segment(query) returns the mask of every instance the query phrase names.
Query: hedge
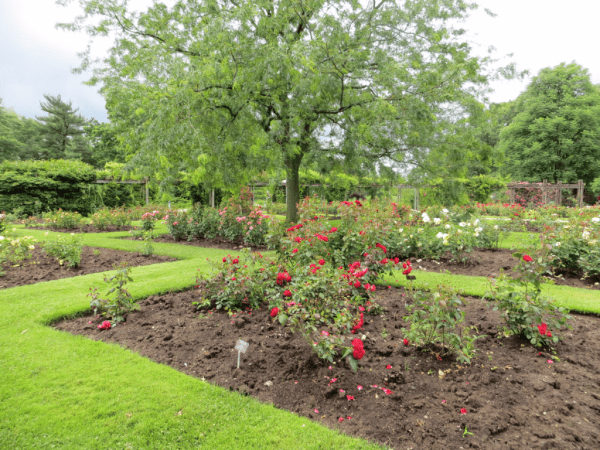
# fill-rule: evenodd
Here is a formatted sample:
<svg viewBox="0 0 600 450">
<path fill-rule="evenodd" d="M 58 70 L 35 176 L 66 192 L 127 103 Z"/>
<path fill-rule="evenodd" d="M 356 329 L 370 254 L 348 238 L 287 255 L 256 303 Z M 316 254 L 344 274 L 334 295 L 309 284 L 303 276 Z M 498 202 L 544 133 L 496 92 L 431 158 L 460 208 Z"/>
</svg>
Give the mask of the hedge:
<svg viewBox="0 0 600 450">
<path fill-rule="evenodd" d="M 93 167 L 80 161 L 70 160 L 49 160 L 37 161 L 27 160 L 25 161 L 5 161 L 0 164 L 0 211 L 7 211 L 20 210 L 22 214 L 31 215 L 46 211 L 54 211 L 60 209 L 71 211 L 76 211 L 84 215 L 90 214 L 94 206 L 91 193 L 92 184 L 96 179 L 96 173 Z"/>
</svg>

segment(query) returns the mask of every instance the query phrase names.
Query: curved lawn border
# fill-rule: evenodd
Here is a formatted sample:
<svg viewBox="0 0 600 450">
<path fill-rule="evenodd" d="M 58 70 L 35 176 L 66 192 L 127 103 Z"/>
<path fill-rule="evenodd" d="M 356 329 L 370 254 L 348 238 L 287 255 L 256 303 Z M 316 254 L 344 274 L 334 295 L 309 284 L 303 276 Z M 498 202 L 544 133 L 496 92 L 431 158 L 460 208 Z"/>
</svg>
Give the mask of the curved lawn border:
<svg viewBox="0 0 600 450">
<path fill-rule="evenodd" d="M 86 294 L 91 284 L 101 285 L 102 273 L 0 290 L 0 372 L 2 376 L 0 387 L 0 448 L 22 449 L 39 448 L 86 449 L 179 449 L 196 448 L 219 449 L 373 449 L 382 447 L 340 433 L 309 420 L 183 374 L 165 365 L 161 365 L 119 346 L 90 340 L 54 330 L 46 325 L 62 317 L 79 314 L 90 307 Z M 222 257 L 227 251 L 181 246 L 174 244 L 156 244 L 157 253 L 187 258 L 185 260 L 135 268 L 130 291 L 135 299 L 191 286 L 197 269 L 209 270 L 206 257 Z M 103 238 L 96 235 L 84 236 L 84 244 L 129 250 L 134 242 L 111 239 L 103 233 Z"/>
</svg>

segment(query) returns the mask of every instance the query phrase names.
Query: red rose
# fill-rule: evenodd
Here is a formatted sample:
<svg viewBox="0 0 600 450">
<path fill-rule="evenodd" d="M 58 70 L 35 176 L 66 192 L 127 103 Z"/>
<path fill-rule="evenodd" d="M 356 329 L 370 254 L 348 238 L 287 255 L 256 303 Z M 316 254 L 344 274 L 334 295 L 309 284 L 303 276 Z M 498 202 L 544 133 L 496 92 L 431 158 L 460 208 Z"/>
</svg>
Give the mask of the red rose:
<svg viewBox="0 0 600 450">
<path fill-rule="evenodd" d="M 236 258 L 232 260 L 232 264 L 238 264 L 239 262 L 240 261 Z"/>
<path fill-rule="evenodd" d="M 466 408 L 462 408 L 460 411 L 460 413 L 464 415 L 465 414 L 467 414 L 467 412 Z"/>
<path fill-rule="evenodd" d="M 110 321 L 103 321 L 101 325 L 98 325 L 98 328 L 103 330 L 107 330 L 111 328 L 112 325 Z"/>
<path fill-rule="evenodd" d="M 227 259 L 225 256 L 222 261 L 223 261 L 224 264 L 227 260 Z"/>
<path fill-rule="evenodd" d="M 359 282 L 358 280 L 354 283 L 354 287 L 356 288 L 360 288 L 361 286 L 360 280 Z"/>
<path fill-rule="evenodd" d="M 289 290 L 285 290 L 283 294 L 284 297 L 291 297 L 292 295 L 291 291 Z"/>
<path fill-rule="evenodd" d="M 407 346 L 409 345 L 409 340 L 406 338 L 404 338 L 403 343 L 406 347 Z"/>
<path fill-rule="evenodd" d="M 365 351 L 363 347 L 363 343 L 361 339 L 356 338 L 352 341 L 353 351 L 353 357 L 358 360 L 362 359 L 365 355 Z"/>
<path fill-rule="evenodd" d="M 531 262 L 532 260 L 532 258 L 528 255 L 525 254 L 523 257 L 523 260 L 527 262 Z"/>
<path fill-rule="evenodd" d="M 298 252 L 298 249 L 296 248 L 294 249 L 293 249 L 292 253 L 294 253 L 294 254 Z"/>
<path fill-rule="evenodd" d="M 379 243 L 377 243 L 376 246 L 377 247 L 381 249 L 384 253 L 387 253 L 387 248 L 381 244 Z"/>
<path fill-rule="evenodd" d="M 542 323 L 541 325 L 538 325 L 538 329 L 541 335 L 546 335 L 547 330 L 547 326 L 546 323 Z"/>
<path fill-rule="evenodd" d="M 279 312 L 279 308 L 275 307 L 271 310 L 270 315 L 271 317 L 275 317 L 277 316 Z"/>
<path fill-rule="evenodd" d="M 318 264 L 322 265 L 321 266 L 325 264 L 325 260 L 324 259 L 320 259 L 318 262 Z"/>
<path fill-rule="evenodd" d="M 546 335 L 548 337 L 552 337 L 552 334 L 549 330 Z"/>
</svg>

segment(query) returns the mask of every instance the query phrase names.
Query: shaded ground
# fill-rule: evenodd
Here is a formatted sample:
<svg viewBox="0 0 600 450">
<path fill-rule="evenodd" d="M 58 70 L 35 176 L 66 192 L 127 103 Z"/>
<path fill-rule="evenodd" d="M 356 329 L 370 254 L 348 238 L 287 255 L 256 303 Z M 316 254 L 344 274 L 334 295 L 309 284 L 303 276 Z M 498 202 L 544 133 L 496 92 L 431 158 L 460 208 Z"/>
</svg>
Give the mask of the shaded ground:
<svg viewBox="0 0 600 450">
<path fill-rule="evenodd" d="M 473 251 L 466 263 L 456 262 L 450 262 L 450 258 L 446 258 L 438 260 L 411 260 L 415 269 L 426 270 L 432 272 L 443 272 L 448 271 L 452 274 L 466 275 L 473 276 L 496 277 L 501 274 L 501 270 L 510 275 L 515 275 L 513 268 L 519 262 L 516 258 L 512 256 L 513 251 L 507 250 L 492 250 L 481 249 Z M 563 272 L 562 276 L 551 278 L 559 285 L 564 285 L 582 288 L 588 287 L 592 289 L 600 289 L 600 285 L 594 284 L 600 281 L 597 277 L 588 278 L 584 280 L 580 280 L 580 275 L 571 273 Z"/>
<path fill-rule="evenodd" d="M 120 231 L 129 231 L 135 227 L 130 226 L 116 227 L 118 226 L 108 225 L 103 229 L 99 229 L 93 225 L 87 224 L 80 228 L 55 228 L 39 226 L 32 227 L 32 226 L 25 228 L 36 229 L 44 229 L 48 231 L 56 232 L 71 233 L 104 233 Z"/>
<path fill-rule="evenodd" d="M 476 341 L 477 357 L 470 366 L 457 365 L 450 356 L 438 361 L 430 351 L 402 345 L 405 307 L 408 298 L 400 288 L 378 292 L 378 302 L 388 309 L 383 316 L 365 316 L 364 336 L 366 355 L 360 362 L 361 367 L 355 375 L 344 361 L 329 365 L 317 359 L 304 339 L 289 334 L 278 323 L 273 323 L 265 309 L 236 314 L 231 318 L 224 312 L 200 312 L 191 304 L 199 298 L 198 292 L 189 291 L 151 297 L 141 302 L 141 310 L 130 314 L 127 322 L 104 332 L 96 327 L 103 320 L 86 317 L 58 323 L 55 328 L 106 342 L 116 342 L 160 363 L 167 364 L 190 375 L 239 392 L 304 416 L 332 428 L 400 449 L 453 449 L 466 448 L 489 449 L 599 449 L 600 442 L 600 318 L 589 316 L 575 316 L 574 330 L 565 332 L 565 341 L 555 348 L 561 360 L 549 363 L 550 356 L 515 337 L 501 338 L 496 331 L 502 324 L 498 311 L 494 312 L 481 300 L 469 299 L 465 309 L 468 325 L 475 325 L 484 337 Z M 239 338 L 250 343 L 247 354 L 242 355 L 240 368 L 236 369 L 237 353 L 232 350 Z M 462 436 L 466 427 L 470 435 Z M 381 387 L 391 390 L 388 395 Z"/>
<path fill-rule="evenodd" d="M 267 251 L 267 246 L 250 246 L 242 241 L 232 242 L 219 237 L 212 239 L 198 238 L 194 238 L 190 241 L 185 239 L 178 241 L 168 234 L 163 234 L 154 239 L 153 242 L 160 243 L 165 243 L 176 244 L 208 248 L 214 248 L 228 250 L 239 250 L 243 248 L 250 248 L 254 251 Z M 122 238 L 128 240 L 141 240 L 138 238 L 132 237 Z"/>
<path fill-rule="evenodd" d="M 94 248 L 83 246 L 80 265 L 76 268 L 61 266 L 56 258 L 48 256 L 39 248 L 34 249 L 32 259 L 23 261 L 20 266 L 14 267 L 5 264 L 2 269 L 6 274 L 0 278 L 0 289 L 71 277 L 112 270 L 114 265 L 126 261 L 133 266 L 141 266 L 177 260 L 171 257 L 154 255 L 150 257 L 142 256 L 138 253 L 102 248 Z"/>
</svg>

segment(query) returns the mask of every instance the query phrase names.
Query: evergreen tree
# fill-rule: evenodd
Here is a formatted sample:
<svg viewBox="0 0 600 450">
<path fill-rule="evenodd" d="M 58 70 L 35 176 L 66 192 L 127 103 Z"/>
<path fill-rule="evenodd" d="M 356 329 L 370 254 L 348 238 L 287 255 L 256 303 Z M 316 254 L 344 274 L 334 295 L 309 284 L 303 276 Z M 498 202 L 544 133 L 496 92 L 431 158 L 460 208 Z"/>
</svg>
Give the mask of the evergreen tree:
<svg viewBox="0 0 600 450">
<path fill-rule="evenodd" d="M 47 116 L 39 117 L 35 116 L 41 123 L 41 132 L 44 138 L 44 151 L 42 155 L 42 159 L 77 159 L 92 164 L 92 154 L 88 142 L 86 141 L 84 128 L 89 122 L 83 116 L 77 113 L 78 109 L 73 109 L 72 102 L 66 103 L 62 100 L 60 95 L 55 97 L 50 95 L 44 95 L 46 103 L 40 102 L 41 109 L 49 114 Z"/>
</svg>

